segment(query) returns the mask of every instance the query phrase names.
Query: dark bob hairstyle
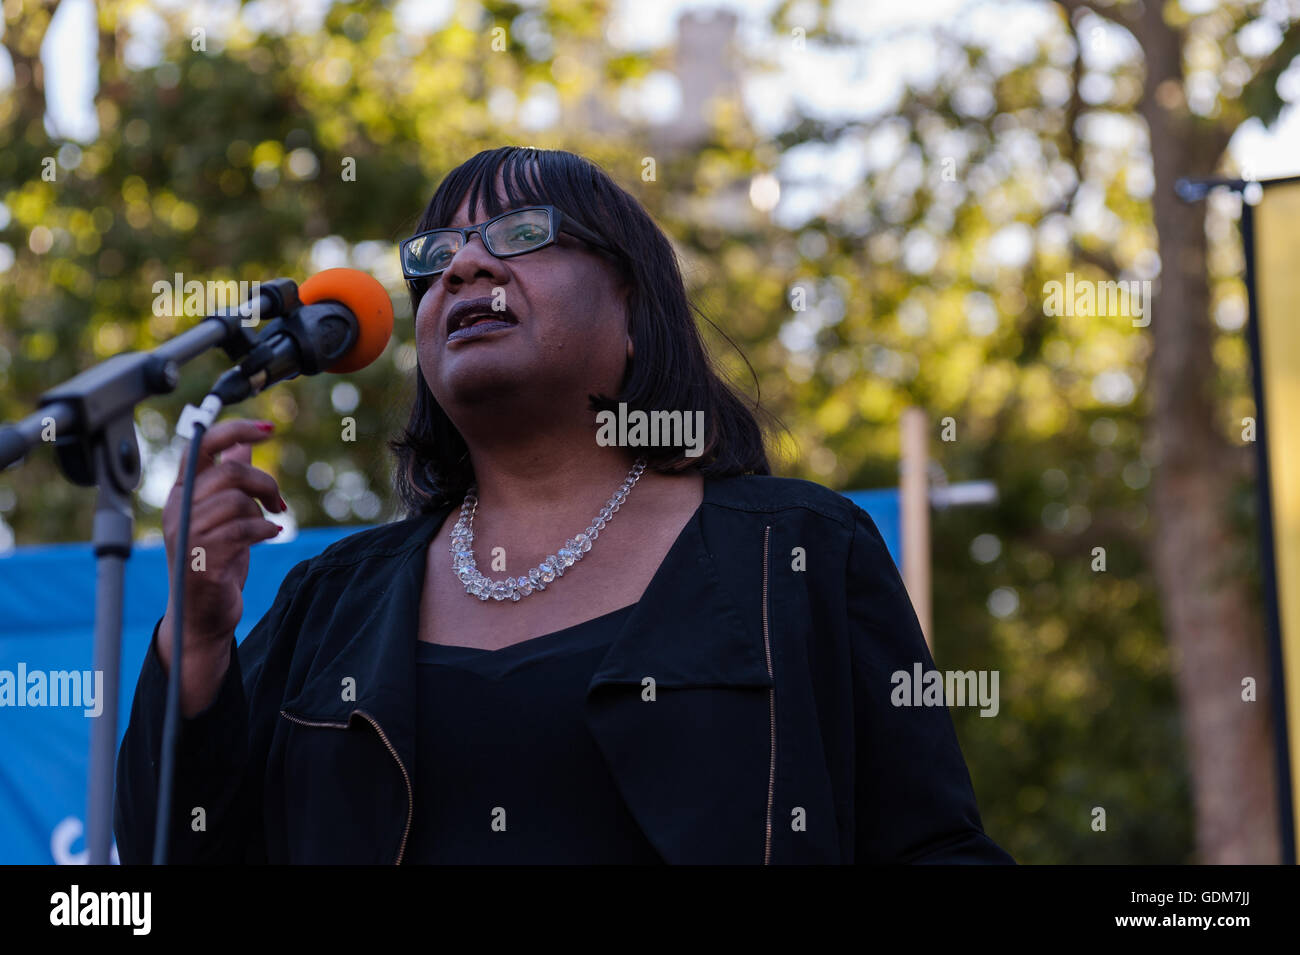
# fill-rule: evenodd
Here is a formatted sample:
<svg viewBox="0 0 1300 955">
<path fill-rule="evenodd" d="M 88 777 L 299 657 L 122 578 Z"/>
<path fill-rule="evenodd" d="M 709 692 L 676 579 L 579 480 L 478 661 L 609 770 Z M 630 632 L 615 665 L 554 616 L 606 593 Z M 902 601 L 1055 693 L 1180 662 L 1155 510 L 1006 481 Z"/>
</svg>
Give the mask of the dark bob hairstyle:
<svg viewBox="0 0 1300 955">
<path fill-rule="evenodd" d="M 567 151 L 505 146 L 481 152 L 449 173 L 440 184 L 414 231 L 421 232 L 448 224 L 468 192 L 471 221 L 479 221 L 520 205 L 551 204 L 597 233 L 617 252 L 622 279 L 628 284 L 629 326 L 635 352 L 618 396 L 591 395 L 592 411 L 615 410 L 624 401 L 629 411 L 704 411 L 703 453 L 689 458 L 682 447 L 638 448 L 652 470 L 671 472 L 697 468 L 705 477 L 771 473 L 761 430 L 750 407 L 716 372 L 700 336 L 672 246 L 639 202 L 590 161 Z M 415 401 L 404 434 L 388 443 L 398 462 L 394 477 L 395 491 L 408 516 L 430 513 L 448 504 L 458 504 L 475 481 L 465 439 L 434 398 L 417 365 Z M 500 173 L 509 205 L 502 207 L 495 187 Z M 412 313 L 417 312 L 422 291 L 411 287 Z"/>
</svg>

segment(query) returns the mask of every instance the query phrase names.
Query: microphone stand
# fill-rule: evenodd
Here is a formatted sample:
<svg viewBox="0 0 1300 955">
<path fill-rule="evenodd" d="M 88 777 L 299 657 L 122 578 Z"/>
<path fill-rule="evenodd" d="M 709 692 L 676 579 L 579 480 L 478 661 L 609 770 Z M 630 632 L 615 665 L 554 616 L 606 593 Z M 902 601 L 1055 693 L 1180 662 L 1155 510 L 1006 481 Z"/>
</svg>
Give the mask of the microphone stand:
<svg viewBox="0 0 1300 955">
<path fill-rule="evenodd" d="M 179 382 L 179 366 L 213 347 L 221 347 L 234 362 L 252 350 L 257 340 L 245 323 L 248 315 L 275 317 L 298 307 L 297 285 L 287 278 L 259 284 L 259 299 L 210 316 L 196 326 L 149 352 L 130 352 L 112 357 L 44 393 L 38 401 L 39 410 L 13 425 L 0 426 L 0 471 L 24 457 L 33 446 L 48 442 L 47 429 L 52 429 L 56 455 L 63 474 L 76 485 L 98 487 L 93 527 L 93 545 L 97 568 L 93 666 L 104 674 L 105 708 L 92 726 L 87 801 L 87 846 L 90 864 L 108 865 L 112 837 L 114 774 L 117 737 L 124 571 L 133 543 L 133 514 L 130 497 L 141 479 L 141 463 L 133 415 L 135 406 L 151 396 L 172 392 Z"/>
</svg>

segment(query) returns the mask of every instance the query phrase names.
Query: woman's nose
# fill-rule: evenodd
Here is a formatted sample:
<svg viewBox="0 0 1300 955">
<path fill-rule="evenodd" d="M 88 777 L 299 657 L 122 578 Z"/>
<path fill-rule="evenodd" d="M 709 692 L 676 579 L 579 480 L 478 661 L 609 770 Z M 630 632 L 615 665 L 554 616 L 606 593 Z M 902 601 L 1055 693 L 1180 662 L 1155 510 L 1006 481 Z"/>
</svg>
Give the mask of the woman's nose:
<svg viewBox="0 0 1300 955">
<path fill-rule="evenodd" d="M 453 289 L 463 284 L 471 283 L 480 276 L 485 276 L 495 284 L 500 284 L 504 281 L 505 273 L 503 262 L 486 249 L 480 234 L 472 233 L 466 243 L 454 255 L 451 263 L 442 275 L 443 282 Z"/>
</svg>

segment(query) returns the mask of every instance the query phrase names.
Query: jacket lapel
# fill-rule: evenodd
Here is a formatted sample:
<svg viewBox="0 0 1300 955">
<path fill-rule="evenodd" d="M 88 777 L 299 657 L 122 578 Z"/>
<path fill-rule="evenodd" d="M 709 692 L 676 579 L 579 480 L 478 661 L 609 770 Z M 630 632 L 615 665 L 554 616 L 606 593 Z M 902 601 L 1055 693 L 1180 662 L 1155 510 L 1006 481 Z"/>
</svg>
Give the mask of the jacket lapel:
<svg viewBox="0 0 1300 955">
<path fill-rule="evenodd" d="M 288 713 L 311 721 L 348 723 L 354 711 L 369 716 L 391 743 L 407 774 L 412 773 L 415 762 L 418 616 L 425 572 L 427 548 L 451 508 L 412 519 L 409 543 L 398 554 L 379 563 L 379 573 L 387 576 L 376 584 L 376 593 L 365 596 L 370 605 L 369 613 L 337 630 L 341 646 L 322 645 L 317 657 L 327 661 L 322 669 L 312 674 L 299 693 L 282 707 Z M 344 686 L 355 686 L 354 699 L 344 698 Z"/>
<path fill-rule="evenodd" d="M 773 688 L 761 630 L 749 625 L 723 585 L 703 532 L 702 515 L 708 505 L 710 482 L 706 482 L 705 500 L 680 535 L 591 680 L 587 696 L 587 722 L 626 803 L 649 840 L 666 861 L 673 864 L 763 862 L 770 817 L 769 783 L 773 748 L 770 697 Z"/>
</svg>

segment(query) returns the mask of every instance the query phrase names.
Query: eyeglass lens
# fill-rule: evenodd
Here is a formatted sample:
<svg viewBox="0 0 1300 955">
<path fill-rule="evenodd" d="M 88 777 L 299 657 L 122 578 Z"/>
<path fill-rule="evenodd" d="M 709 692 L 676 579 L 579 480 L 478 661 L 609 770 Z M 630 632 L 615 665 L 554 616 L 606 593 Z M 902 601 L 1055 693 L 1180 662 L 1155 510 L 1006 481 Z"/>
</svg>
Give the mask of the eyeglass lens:
<svg viewBox="0 0 1300 955">
<path fill-rule="evenodd" d="M 551 237 L 551 224 L 549 212 L 543 209 L 526 209 L 503 216 L 494 221 L 482 231 L 488 250 L 496 255 L 510 255 L 529 251 L 542 245 Z M 440 231 L 416 238 L 407 245 L 404 265 L 408 274 L 428 274 L 446 269 L 462 244 L 462 234 L 452 231 Z"/>
</svg>

